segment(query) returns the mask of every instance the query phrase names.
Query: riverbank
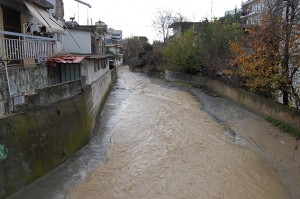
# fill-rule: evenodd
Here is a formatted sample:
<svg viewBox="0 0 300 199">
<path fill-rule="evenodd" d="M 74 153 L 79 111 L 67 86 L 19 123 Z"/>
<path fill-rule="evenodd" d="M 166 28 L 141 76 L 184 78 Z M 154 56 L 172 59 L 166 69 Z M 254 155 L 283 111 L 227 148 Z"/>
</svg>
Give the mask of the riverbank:
<svg viewBox="0 0 300 199">
<path fill-rule="evenodd" d="M 293 198 L 300 198 L 300 152 L 298 149 L 298 143 L 294 137 L 274 126 L 263 118 L 251 112 L 232 100 L 221 96 L 209 89 L 198 88 L 194 87 L 189 84 L 185 84 L 173 82 L 169 82 L 166 84 L 165 80 L 156 79 L 152 81 L 162 86 L 178 87 L 191 93 L 197 100 L 200 104 L 200 109 L 206 112 L 210 115 L 217 121 L 223 125 L 228 129 L 228 136 L 235 142 L 241 144 L 246 145 L 258 154 L 270 164 L 274 170 L 279 173 L 287 186 Z"/>
<path fill-rule="evenodd" d="M 258 116 L 243 108 L 227 98 L 221 97 L 214 97 L 205 95 L 197 89 L 191 87 L 190 91 L 200 102 L 203 108 L 203 110 L 211 115 L 218 121 L 229 128 L 230 134 L 236 142 L 244 141 L 255 151 L 271 164 L 275 170 L 282 176 L 290 191 L 295 199 L 300 197 L 300 154 L 299 150 L 296 150 L 298 144 L 294 137 L 282 131 Z"/>
<path fill-rule="evenodd" d="M 129 140 L 128 144 L 139 137 L 126 137 L 126 133 L 138 133 L 145 132 L 140 129 L 145 123 L 149 130 L 147 135 L 153 131 L 168 133 L 160 140 L 172 144 L 172 132 L 181 127 L 182 122 L 189 124 L 198 123 L 192 117 L 185 122 L 181 120 L 181 116 L 188 115 L 192 116 L 199 114 L 199 110 L 207 113 L 204 122 L 192 129 L 194 135 L 200 132 L 211 132 L 222 140 L 217 147 L 221 147 L 228 142 L 234 145 L 234 150 L 225 149 L 226 155 L 221 151 L 222 156 L 211 156 L 202 152 L 211 145 L 205 144 L 205 135 L 201 140 L 197 139 L 202 144 L 198 146 L 192 138 L 185 151 L 185 137 L 177 142 L 180 147 L 170 151 L 171 157 L 165 161 L 178 161 L 179 166 L 183 163 L 183 167 L 174 168 L 175 174 L 170 173 L 166 178 L 173 176 L 185 169 L 189 170 L 189 159 L 196 155 L 200 162 L 203 154 L 207 160 L 198 165 L 205 165 L 216 159 L 216 164 L 223 164 L 223 168 L 216 170 L 214 164 L 207 167 L 221 174 L 227 171 L 233 175 L 237 175 L 235 180 L 225 179 L 223 175 L 216 175 L 216 184 L 211 186 L 236 195 L 230 198 L 248 198 L 254 193 L 240 192 L 248 188 L 253 192 L 254 188 L 269 176 L 275 175 L 279 177 L 261 187 L 259 191 L 271 189 L 274 182 L 281 179 L 283 185 L 276 188 L 272 194 L 287 188 L 290 194 L 280 198 L 298 198 L 295 185 L 299 176 L 297 165 L 299 161 L 299 154 L 295 152 L 294 161 L 289 161 L 291 168 L 284 167 L 285 173 L 276 167 L 277 162 L 286 161 L 290 156 L 284 158 L 283 156 L 290 153 L 284 149 L 292 147 L 294 139 L 279 130 L 259 117 L 241 107 L 227 98 L 221 97 L 213 97 L 214 95 L 207 95 L 199 89 L 188 85 L 170 82 L 159 79 L 148 78 L 141 74 L 133 74 L 132 79 L 120 78 L 114 90 L 110 95 L 105 105 L 100 118 L 97 122 L 95 130 L 89 144 L 56 169 L 26 187 L 8 199 L 54 199 L 64 199 L 68 190 L 73 187 L 69 194 L 69 198 L 73 199 L 72 195 L 78 193 L 78 198 L 81 193 L 87 193 L 91 199 L 94 193 L 100 198 L 113 198 L 113 196 L 100 197 L 96 192 L 112 188 L 118 189 L 122 187 L 115 184 L 107 187 L 97 183 L 85 190 L 77 188 L 84 186 L 83 182 L 92 182 L 88 179 L 98 175 L 97 168 L 104 167 L 109 164 L 118 169 L 112 173 L 118 175 L 128 168 L 127 165 L 107 163 L 114 157 L 107 156 L 106 149 L 116 141 L 120 141 L 124 138 Z M 190 183 L 196 183 L 195 176 L 199 175 L 198 179 L 212 180 L 213 176 L 206 172 L 204 168 L 199 167 L 196 173 L 185 173 L 180 177 L 192 177 Z M 147 167 L 148 156 L 140 156 L 130 164 L 132 171 L 123 175 L 127 177 L 137 173 L 136 166 L 140 165 L 142 169 Z M 116 148 L 117 153 L 121 149 L 120 156 L 114 156 L 125 161 L 140 150 L 145 151 L 147 146 L 154 147 L 147 137 L 140 148 L 131 147 L 134 153 L 127 157 L 123 155 L 127 152 L 120 148 Z M 282 156 L 267 153 L 272 142 L 274 148 L 279 147 L 278 151 L 282 150 Z M 148 108 L 157 99 L 164 99 L 164 107 L 158 104 L 152 108 Z M 205 190 L 210 191 L 210 186 L 197 196 L 184 198 L 211 198 L 205 196 Z M 127 120 L 131 114 L 125 111 L 133 112 L 138 109 L 136 120 Z M 120 126 L 125 125 L 128 130 L 118 137 Z M 163 145 L 157 145 L 164 150 L 159 150 L 157 156 L 151 156 L 155 159 L 165 152 Z M 251 186 L 247 185 L 248 174 L 253 177 L 249 181 L 256 180 Z M 167 92 L 171 92 L 177 98 L 171 101 Z M 160 118 L 170 118 L 164 127 Z M 134 184 L 126 182 L 122 188 L 129 188 Z M 240 150 L 244 151 L 243 156 L 234 158 Z M 145 122 L 137 122 L 147 115 L 149 120 Z M 253 198 L 268 198 L 273 196 L 268 194 Z M 258 175 L 253 175 L 262 163 L 264 169 L 258 169 Z M 252 167 L 242 167 L 244 160 Z M 178 106 L 188 111 L 187 113 L 177 110 Z M 118 198 L 135 198 L 123 194 Z M 150 83 L 156 85 L 151 85 L 159 90 L 147 88 Z M 169 125 L 177 125 L 176 128 L 165 129 Z M 220 187 L 217 183 L 223 180 L 228 180 L 228 183 L 221 183 Z M 123 75 L 128 72 L 122 69 L 118 74 Z M 159 111 L 158 114 L 150 114 L 153 109 Z M 158 182 L 168 182 L 163 178 L 158 178 Z M 131 100 L 135 96 L 139 97 L 133 104 Z M 207 174 L 207 178 L 200 178 L 202 173 Z M 98 183 L 105 178 L 94 178 Z M 258 156 L 259 161 L 252 162 L 253 158 Z M 194 149 L 199 150 L 199 156 L 195 153 Z M 174 110 L 177 117 L 171 117 Z M 208 124 L 214 124 L 210 127 L 202 127 Z M 289 184 L 291 177 L 295 184 Z M 231 183 L 237 183 L 239 186 L 231 186 Z M 140 193 L 146 193 L 144 189 L 140 189 Z M 173 178 L 174 184 L 179 181 Z M 192 102 L 192 108 L 187 102 Z M 167 107 L 170 102 L 173 107 Z M 110 178 L 115 181 L 120 178 Z M 145 184 L 149 187 L 151 181 Z M 249 156 L 248 148 L 252 151 Z M 141 98 L 146 94 L 148 98 Z M 158 171 L 153 167 L 153 172 Z M 165 172 L 171 172 L 166 168 Z M 290 170 L 295 172 L 291 175 Z M 271 159 L 274 155 L 275 161 Z M 181 160 L 186 161 L 185 165 Z M 173 145 L 168 145 L 171 149 Z M 137 183 L 137 187 L 142 183 Z M 173 186 L 168 186 L 171 190 Z"/>
</svg>

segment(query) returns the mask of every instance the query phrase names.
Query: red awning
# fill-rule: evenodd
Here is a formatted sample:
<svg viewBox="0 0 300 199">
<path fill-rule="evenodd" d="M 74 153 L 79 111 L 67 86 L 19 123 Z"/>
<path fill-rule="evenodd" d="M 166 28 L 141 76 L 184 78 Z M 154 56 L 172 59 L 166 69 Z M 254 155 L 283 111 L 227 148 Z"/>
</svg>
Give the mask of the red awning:
<svg viewBox="0 0 300 199">
<path fill-rule="evenodd" d="M 56 64 L 54 63 L 79 63 L 85 58 L 84 56 L 80 56 L 66 55 L 61 55 L 63 56 L 53 57 L 48 59 L 47 62 L 48 66 L 51 66 L 56 67 Z"/>
</svg>

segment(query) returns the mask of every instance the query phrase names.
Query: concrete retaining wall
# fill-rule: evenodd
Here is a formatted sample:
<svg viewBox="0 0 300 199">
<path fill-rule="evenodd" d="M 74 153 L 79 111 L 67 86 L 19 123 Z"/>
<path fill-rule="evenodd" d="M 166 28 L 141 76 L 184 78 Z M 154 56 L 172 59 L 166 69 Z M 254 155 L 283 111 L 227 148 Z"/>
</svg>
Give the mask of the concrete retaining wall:
<svg viewBox="0 0 300 199">
<path fill-rule="evenodd" d="M 10 86 L 12 96 L 13 95 L 23 95 L 35 93 L 35 90 L 38 89 L 46 87 L 48 82 L 47 75 L 47 67 L 40 67 L 28 68 L 20 67 L 17 67 L 13 68 L 9 68 L 8 72 L 9 76 Z M 8 110 L 5 110 L 5 103 L 7 103 L 7 100 L 9 96 L 7 80 L 5 70 L 1 70 L 0 73 L 0 116 L 5 114 Z"/>
<path fill-rule="evenodd" d="M 191 83 L 198 85 L 207 87 L 222 95 L 232 99 L 254 111 L 258 113 L 263 115 L 272 117 L 290 124 L 290 125 L 296 127 L 294 128 L 300 129 L 300 110 L 292 108 L 289 108 L 279 103 L 274 102 L 270 100 L 254 94 L 228 85 L 222 82 L 205 78 L 204 77 L 185 74 L 170 71 L 166 71 L 165 75 L 165 79 L 171 81 L 177 81 Z"/>
<path fill-rule="evenodd" d="M 8 158 L 5 160 L 0 160 L 0 199 L 8 195 L 15 192 L 35 179 L 48 172 L 66 160 L 73 154 L 87 144 L 95 124 L 96 120 L 113 84 L 110 70 L 92 83 L 84 86 L 81 91 L 77 93 L 77 88 L 81 88 L 80 81 L 76 81 L 39 90 L 37 100 L 41 106 L 32 107 L 26 111 L 4 118 L 0 120 L 0 144 L 5 145 L 8 149 Z M 71 91 L 67 94 L 62 99 L 54 101 L 54 96 L 61 96 L 67 90 Z M 47 94 L 52 93 L 51 104 L 46 103 Z"/>
</svg>

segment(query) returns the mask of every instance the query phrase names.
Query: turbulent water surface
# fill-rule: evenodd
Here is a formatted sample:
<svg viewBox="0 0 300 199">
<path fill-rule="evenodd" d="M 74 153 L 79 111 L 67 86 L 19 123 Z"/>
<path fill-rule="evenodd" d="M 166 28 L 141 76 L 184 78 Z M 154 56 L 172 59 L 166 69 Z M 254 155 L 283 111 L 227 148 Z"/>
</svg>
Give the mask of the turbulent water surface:
<svg viewBox="0 0 300 199">
<path fill-rule="evenodd" d="M 111 120 L 116 121 L 109 134 L 109 143 L 106 163 L 100 165 L 90 173 L 84 181 L 71 188 L 66 196 L 70 199 L 125 198 L 209 198 L 235 199 L 244 198 L 281 199 L 289 197 L 279 176 L 270 165 L 265 162 L 262 158 L 247 148 L 245 144 L 234 144 L 226 136 L 225 129 L 199 108 L 199 104 L 192 95 L 186 92 L 163 87 L 152 83 L 145 77 L 129 72 L 127 67 L 119 67 L 118 90 L 129 93 L 118 106 L 118 114 L 112 116 Z"/>
</svg>

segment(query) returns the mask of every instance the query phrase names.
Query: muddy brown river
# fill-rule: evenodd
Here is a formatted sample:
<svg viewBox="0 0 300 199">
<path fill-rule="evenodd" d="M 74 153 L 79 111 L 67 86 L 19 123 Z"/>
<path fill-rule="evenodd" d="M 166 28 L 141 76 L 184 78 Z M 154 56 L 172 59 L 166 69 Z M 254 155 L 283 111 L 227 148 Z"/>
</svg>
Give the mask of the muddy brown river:
<svg viewBox="0 0 300 199">
<path fill-rule="evenodd" d="M 272 166 L 265 161 L 261 156 L 255 153 L 247 147 L 247 142 L 234 142 L 228 138 L 225 127 L 218 123 L 205 112 L 199 109 L 199 104 L 192 95 L 187 92 L 172 89 L 151 83 L 150 79 L 130 72 L 127 67 L 120 67 L 118 74 L 118 90 L 127 90 L 130 94 L 123 100 L 118 112 L 114 117 L 115 122 L 111 129 L 108 140 L 107 159 L 105 163 L 99 165 L 89 173 L 83 182 L 79 182 L 69 190 L 66 199 L 91 199 L 156 198 L 169 199 L 173 198 L 192 199 L 196 198 L 215 199 L 248 199 L 258 198 L 265 199 L 280 199 L 289 198 L 289 194 L 286 190 L 281 178 Z"/>
</svg>

